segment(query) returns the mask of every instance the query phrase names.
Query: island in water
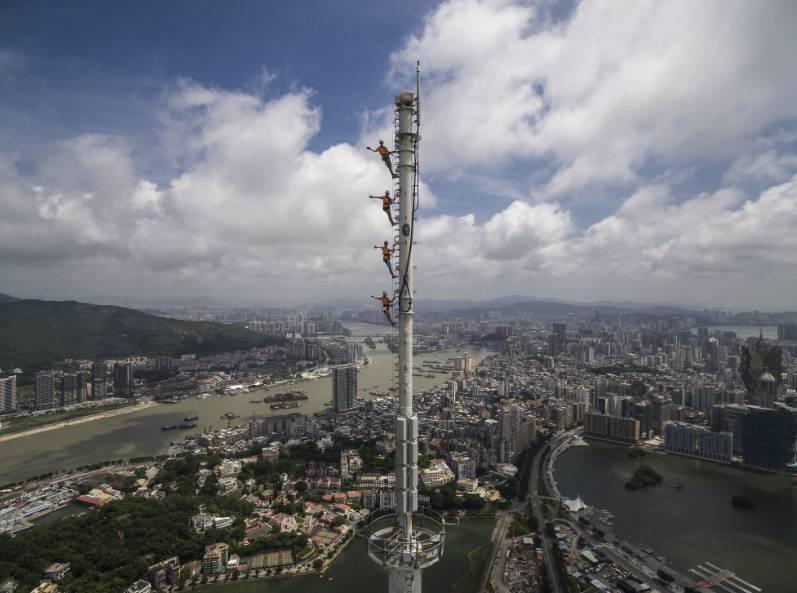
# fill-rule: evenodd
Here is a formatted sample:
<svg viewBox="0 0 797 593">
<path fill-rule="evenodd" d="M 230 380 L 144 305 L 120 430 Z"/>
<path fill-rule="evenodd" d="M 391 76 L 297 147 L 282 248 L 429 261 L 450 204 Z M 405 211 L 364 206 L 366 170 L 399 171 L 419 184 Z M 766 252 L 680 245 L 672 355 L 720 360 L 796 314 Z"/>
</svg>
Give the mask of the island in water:
<svg viewBox="0 0 797 593">
<path fill-rule="evenodd" d="M 625 483 L 625 488 L 631 490 L 636 490 L 647 487 L 660 485 L 664 478 L 648 465 L 642 464 L 636 470 L 630 480 Z"/>
</svg>

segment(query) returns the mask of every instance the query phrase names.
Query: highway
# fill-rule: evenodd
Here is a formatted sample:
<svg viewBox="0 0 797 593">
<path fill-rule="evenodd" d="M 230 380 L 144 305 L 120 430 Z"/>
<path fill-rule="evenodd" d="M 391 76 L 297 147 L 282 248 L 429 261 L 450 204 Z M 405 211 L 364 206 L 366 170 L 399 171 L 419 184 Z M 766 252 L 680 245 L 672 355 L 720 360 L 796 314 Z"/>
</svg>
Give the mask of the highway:
<svg viewBox="0 0 797 593">
<path fill-rule="evenodd" d="M 539 478 L 541 469 L 545 471 L 542 462 L 546 455 L 553 448 L 559 436 L 551 444 L 537 451 L 533 460 L 529 484 L 530 491 L 529 492 L 533 512 L 539 523 L 545 561 L 550 580 L 553 593 L 561 593 L 562 589 L 558 572 L 555 568 L 552 555 L 551 544 L 544 528 L 545 524 L 545 519 L 542 509 L 542 503 L 537 488 Z"/>
<path fill-rule="evenodd" d="M 493 532 L 492 543 L 492 552 L 487 564 L 485 566 L 484 574 L 479 591 L 488 591 L 487 584 L 496 566 L 496 561 L 500 559 L 499 553 L 503 551 L 504 555 L 506 548 L 506 531 L 512 520 L 511 513 L 508 512 L 500 515 L 497 521 Z M 502 592 L 507 588 L 500 586 L 498 591 Z M 499 584 L 498 579 L 495 584 Z M 499 571 L 499 578 L 501 573 Z"/>
</svg>

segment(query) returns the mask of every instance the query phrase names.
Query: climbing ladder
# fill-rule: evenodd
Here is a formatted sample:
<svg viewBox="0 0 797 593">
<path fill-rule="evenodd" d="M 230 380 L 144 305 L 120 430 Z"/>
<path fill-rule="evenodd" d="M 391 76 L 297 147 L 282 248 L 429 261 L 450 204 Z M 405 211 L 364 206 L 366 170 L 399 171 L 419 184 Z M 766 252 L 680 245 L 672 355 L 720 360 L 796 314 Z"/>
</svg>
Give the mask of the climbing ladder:
<svg viewBox="0 0 797 593">
<path fill-rule="evenodd" d="M 399 363 L 398 348 L 399 342 L 398 319 L 400 315 L 399 299 L 402 279 L 399 267 L 400 255 L 400 235 L 401 229 L 399 217 L 400 201 L 400 177 L 395 175 L 392 179 L 393 215 L 394 219 L 397 223 L 392 227 L 393 238 L 391 266 L 395 276 L 392 282 L 392 293 L 395 300 L 394 315 L 396 323 L 392 328 L 391 336 L 392 350 L 392 384 L 396 397 L 398 397 L 399 379 Z M 394 151 L 399 145 L 399 111 L 397 107 L 394 111 L 394 139 L 393 143 Z M 394 158 L 395 171 L 398 171 L 398 161 Z"/>
<path fill-rule="evenodd" d="M 404 277 L 406 270 L 401 270 L 399 266 L 400 256 L 400 239 L 401 227 L 399 215 L 401 190 L 400 183 L 400 178 L 397 174 L 392 180 L 393 214 L 394 220 L 398 223 L 393 226 L 393 250 L 391 266 L 395 274 L 393 281 L 393 297 L 395 301 L 395 319 L 397 323 L 392 329 L 391 336 L 392 342 L 395 346 L 392 353 L 393 359 L 393 372 L 392 385 L 397 394 L 398 388 L 399 365 L 398 346 L 398 320 L 400 316 L 400 299 Z M 413 170 L 411 194 L 413 217 L 413 231 L 414 229 L 414 218 L 419 202 L 419 171 L 418 142 L 416 137 L 413 148 Z M 394 111 L 394 140 L 393 145 L 395 151 L 399 145 L 399 110 L 397 107 Z M 417 134 L 419 131 L 420 121 L 417 109 L 414 115 L 414 121 Z M 394 158 L 394 170 L 398 173 L 398 159 Z M 408 298 L 412 299 L 414 295 L 410 294 Z M 412 244 L 416 243 L 413 238 Z"/>
</svg>

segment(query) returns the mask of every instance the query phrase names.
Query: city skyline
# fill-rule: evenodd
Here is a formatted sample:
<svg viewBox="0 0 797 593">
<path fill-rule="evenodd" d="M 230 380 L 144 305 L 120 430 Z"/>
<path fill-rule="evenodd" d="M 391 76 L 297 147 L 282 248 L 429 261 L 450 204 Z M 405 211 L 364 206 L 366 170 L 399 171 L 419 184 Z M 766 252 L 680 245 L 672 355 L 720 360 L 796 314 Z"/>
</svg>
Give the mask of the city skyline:
<svg viewBox="0 0 797 593">
<path fill-rule="evenodd" d="M 268 7 L 251 3 L 226 12 L 209 3 L 198 11 L 184 3 L 140 5 L 136 11 L 89 2 L 47 10 L 15 3 L 5 10 L 0 58 L 1 117 L 0 170 L 4 215 L 0 225 L 1 290 L 19 296 L 80 299 L 92 295 L 168 299 L 248 295 L 276 305 L 319 293 L 323 299 L 361 298 L 387 287 L 370 247 L 385 229 L 378 207 L 366 198 L 386 189 L 380 162 L 363 148 L 388 134 L 389 98 L 412 83 L 416 58 L 424 64 L 424 139 L 417 281 L 420 298 L 488 298 L 515 293 L 575 300 L 627 300 L 769 310 L 788 309 L 797 285 L 793 227 L 797 219 L 797 86 L 791 71 L 797 8 L 793 3 L 634 3 L 633 8 L 596 3 L 455 0 L 378 8 L 297 3 L 296 7 Z"/>
</svg>

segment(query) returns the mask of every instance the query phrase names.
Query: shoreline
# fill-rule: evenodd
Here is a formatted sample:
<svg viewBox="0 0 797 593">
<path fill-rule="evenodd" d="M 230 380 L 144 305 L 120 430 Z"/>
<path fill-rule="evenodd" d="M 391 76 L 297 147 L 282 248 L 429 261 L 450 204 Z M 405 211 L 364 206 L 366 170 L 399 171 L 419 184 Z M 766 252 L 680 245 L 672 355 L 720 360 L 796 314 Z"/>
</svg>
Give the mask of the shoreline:
<svg viewBox="0 0 797 593">
<path fill-rule="evenodd" d="M 100 420 L 130 413 L 147 409 L 158 405 L 155 401 L 149 400 L 121 408 L 84 416 L 77 418 L 58 422 L 18 432 L 2 435 L 0 435 L 0 443 L 37 434 L 97 420 Z"/>
</svg>

